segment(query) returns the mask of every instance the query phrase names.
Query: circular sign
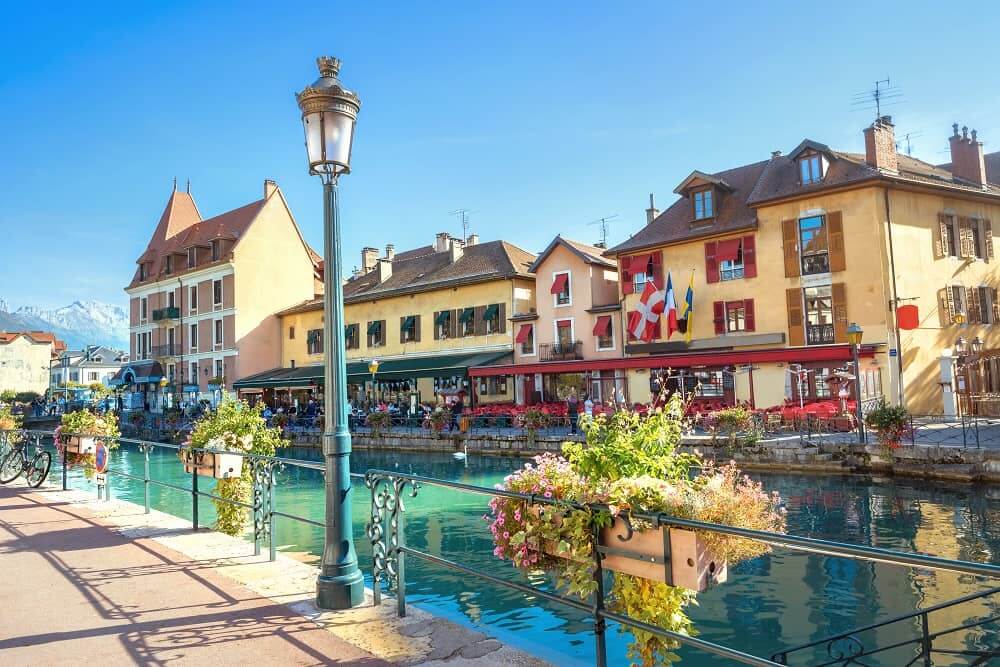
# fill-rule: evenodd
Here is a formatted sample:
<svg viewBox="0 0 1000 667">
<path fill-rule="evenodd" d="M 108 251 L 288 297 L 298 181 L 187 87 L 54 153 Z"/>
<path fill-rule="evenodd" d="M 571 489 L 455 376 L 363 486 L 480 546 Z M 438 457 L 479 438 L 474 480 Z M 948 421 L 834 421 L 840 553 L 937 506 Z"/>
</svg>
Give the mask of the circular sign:
<svg viewBox="0 0 1000 667">
<path fill-rule="evenodd" d="M 108 450 L 104 444 L 100 442 L 97 442 L 95 450 L 95 469 L 97 473 L 103 473 L 106 471 L 108 463 Z"/>
</svg>

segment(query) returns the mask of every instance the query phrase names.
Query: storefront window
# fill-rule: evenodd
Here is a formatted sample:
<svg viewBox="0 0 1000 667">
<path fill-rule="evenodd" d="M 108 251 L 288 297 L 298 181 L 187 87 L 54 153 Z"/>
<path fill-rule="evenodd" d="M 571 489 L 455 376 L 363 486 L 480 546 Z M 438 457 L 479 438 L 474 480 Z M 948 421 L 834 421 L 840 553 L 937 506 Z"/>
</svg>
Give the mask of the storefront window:
<svg viewBox="0 0 1000 667">
<path fill-rule="evenodd" d="M 583 373 L 566 373 L 564 374 L 543 375 L 543 400 L 548 401 L 562 401 L 567 400 L 570 395 L 574 394 L 579 398 L 583 396 L 587 388 L 587 382 Z"/>
</svg>

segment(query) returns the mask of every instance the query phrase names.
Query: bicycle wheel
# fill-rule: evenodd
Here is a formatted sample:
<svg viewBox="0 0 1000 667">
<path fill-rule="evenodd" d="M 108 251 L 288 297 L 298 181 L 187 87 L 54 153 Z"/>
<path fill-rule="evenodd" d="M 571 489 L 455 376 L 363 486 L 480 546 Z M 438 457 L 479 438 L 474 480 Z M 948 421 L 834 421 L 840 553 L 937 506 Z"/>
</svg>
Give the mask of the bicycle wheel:
<svg viewBox="0 0 1000 667">
<path fill-rule="evenodd" d="M 42 451 L 36 453 L 30 464 L 25 476 L 30 487 L 37 488 L 45 481 L 50 470 L 52 458 L 50 453 L 46 451 Z"/>
<path fill-rule="evenodd" d="M 0 461 L 0 484 L 5 484 L 10 482 L 17 478 L 23 470 L 24 463 L 21 455 L 20 448 L 14 446 Z"/>
</svg>

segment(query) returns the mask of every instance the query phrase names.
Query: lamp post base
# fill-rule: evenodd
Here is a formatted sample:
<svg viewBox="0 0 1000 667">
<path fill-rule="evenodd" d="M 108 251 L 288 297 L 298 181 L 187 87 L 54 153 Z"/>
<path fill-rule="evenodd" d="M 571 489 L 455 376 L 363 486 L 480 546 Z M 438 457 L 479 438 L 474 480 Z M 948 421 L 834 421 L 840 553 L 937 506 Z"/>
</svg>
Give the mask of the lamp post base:
<svg viewBox="0 0 1000 667">
<path fill-rule="evenodd" d="M 363 575 L 360 570 L 354 568 L 354 571 L 342 576 L 327 576 L 321 575 L 317 578 L 316 589 L 316 604 L 320 609 L 335 610 L 348 609 L 361 605 L 364 600 L 364 582 Z"/>
</svg>

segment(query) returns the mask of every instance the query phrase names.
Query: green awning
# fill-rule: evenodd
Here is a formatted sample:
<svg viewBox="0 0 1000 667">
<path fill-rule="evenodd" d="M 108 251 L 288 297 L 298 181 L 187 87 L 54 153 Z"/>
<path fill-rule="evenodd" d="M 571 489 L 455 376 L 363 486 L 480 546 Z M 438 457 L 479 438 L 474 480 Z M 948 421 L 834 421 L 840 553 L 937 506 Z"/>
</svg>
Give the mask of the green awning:
<svg viewBox="0 0 1000 667">
<path fill-rule="evenodd" d="M 434 322 L 435 326 L 439 326 L 444 324 L 449 321 L 450 317 L 450 311 L 444 310 L 446 311 L 440 311 L 435 318 Z"/>
<path fill-rule="evenodd" d="M 483 317 L 484 321 L 490 320 L 498 316 L 499 312 L 499 304 L 490 304 L 485 310 Z"/>
<path fill-rule="evenodd" d="M 292 368 L 276 368 L 246 377 L 236 381 L 233 385 L 235 390 L 246 389 L 263 388 L 308 387 L 322 384 L 324 369 L 323 365 Z"/>
<path fill-rule="evenodd" d="M 474 308 L 464 308 L 459 318 L 459 323 L 464 323 L 473 319 L 474 315 Z"/>
<path fill-rule="evenodd" d="M 373 321 L 368 324 L 367 333 L 369 335 L 373 335 L 379 333 L 381 321 Z"/>
<path fill-rule="evenodd" d="M 401 325 L 401 330 L 407 330 L 414 324 L 415 320 L 415 316 L 406 316 L 403 321 Z"/>
</svg>

